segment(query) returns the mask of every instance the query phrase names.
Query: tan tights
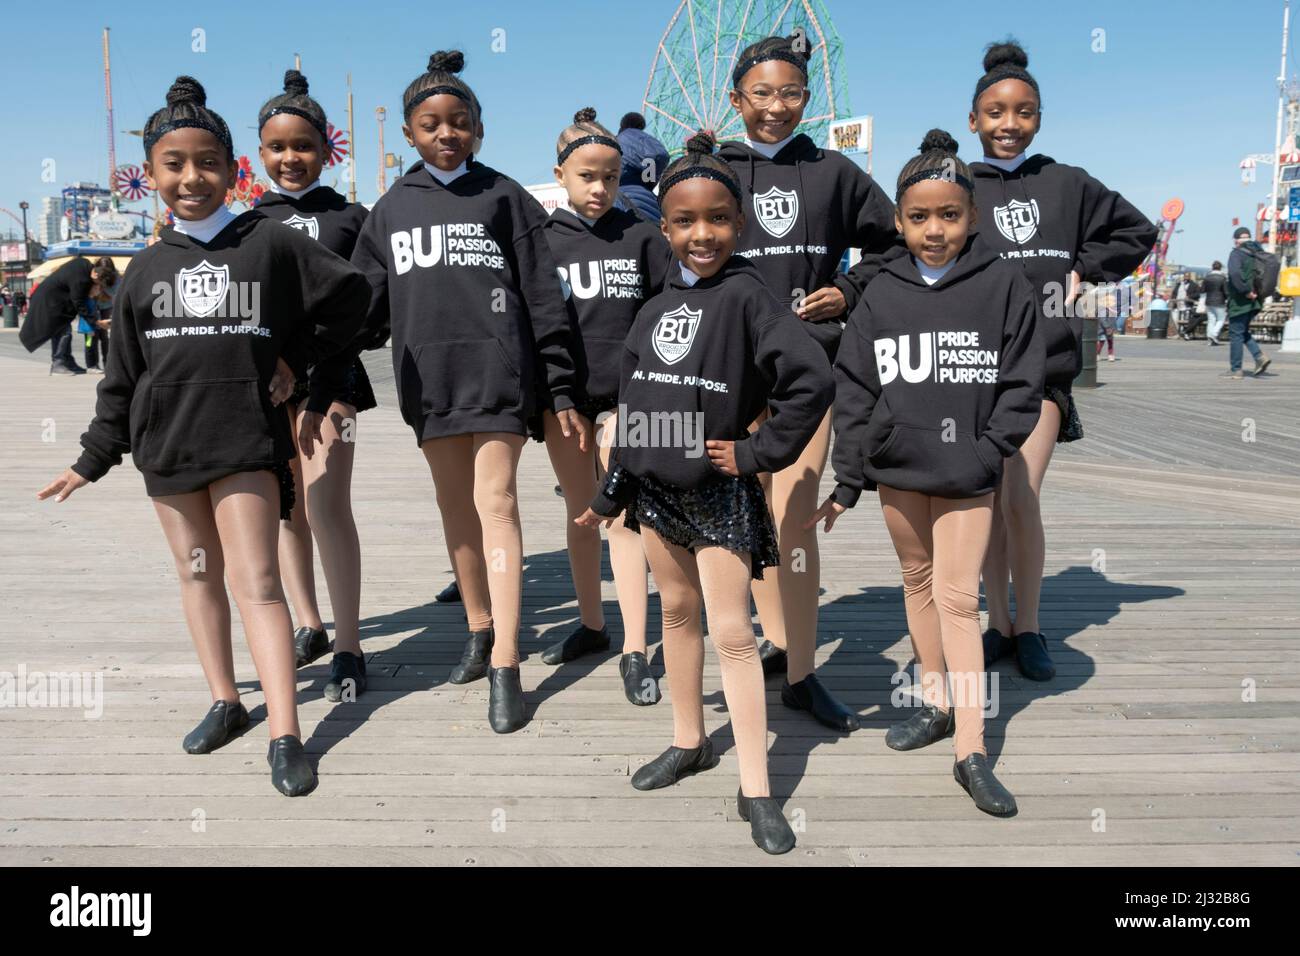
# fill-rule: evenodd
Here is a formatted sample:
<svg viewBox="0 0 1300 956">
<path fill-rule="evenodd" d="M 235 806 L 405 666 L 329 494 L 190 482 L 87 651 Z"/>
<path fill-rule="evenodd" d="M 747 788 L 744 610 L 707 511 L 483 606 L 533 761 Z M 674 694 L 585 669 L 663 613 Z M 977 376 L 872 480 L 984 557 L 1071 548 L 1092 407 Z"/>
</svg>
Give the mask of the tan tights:
<svg viewBox="0 0 1300 956">
<path fill-rule="evenodd" d="M 983 737 L 984 679 L 983 651 L 979 623 L 979 575 L 992 524 L 993 493 L 970 499 L 947 499 L 880 486 L 879 496 L 886 524 L 901 564 L 907 622 L 922 675 L 923 698 L 944 711 L 956 706 L 956 754 L 958 761 L 975 752 L 986 754 Z"/>
<path fill-rule="evenodd" d="M 1044 400 L 1039 420 L 1029 438 L 1017 453 L 1005 461 L 1003 478 L 994 503 L 994 520 L 988 551 L 983 564 L 983 575 L 989 627 L 997 629 L 1004 635 L 1039 632 L 1038 612 L 1045 561 L 1045 539 L 1040 506 L 1041 488 L 1054 450 L 1061 421 L 1060 408 L 1052 400 Z M 1010 612 L 1009 585 L 1013 581 L 1015 586 L 1016 615 L 1013 623 Z"/>
<path fill-rule="evenodd" d="M 802 525 L 819 506 L 819 484 L 827 459 L 831 430 L 831 416 L 829 411 L 795 463 L 774 474 L 764 474 L 761 478 L 777 532 L 781 563 L 776 569 L 766 569 L 763 580 L 752 582 L 752 590 L 764 637 L 787 651 L 787 679 L 794 685 L 813 672 L 816 645 L 820 580 L 820 560 L 816 527 L 805 530 Z"/>
<path fill-rule="evenodd" d="M 277 556 L 279 483 L 270 471 L 236 473 L 216 481 L 203 490 L 151 499 L 176 564 L 186 622 L 214 701 L 239 701 L 233 662 L 230 607 L 225 588 L 227 578 L 237 604 L 266 702 L 270 737 L 301 736 L 296 710 L 296 676 L 291 621 L 280 579 Z"/>
<path fill-rule="evenodd" d="M 279 554 L 282 579 L 300 625 L 320 629 L 322 624 L 316 598 L 312 558 L 312 536 L 318 544 L 334 616 L 334 651 L 360 655 L 359 618 L 361 568 L 359 540 L 351 506 L 351 482 L 355 452 L 357 413 L 352 406 L 335 401 L 330 406 L 321 425 L 323 443 L 316 445 L 311 459 L 299 453 L 291 462 L 295 480 L 296 498 L 291 520 L 281 523 Z M 290 417 L 297 436 L 301 411 L 290 406 Z"/>
<path fill-rule="evenodd" d="M 605 626 L 600 587 L 601 543 L 599 529 L 577 525 L 574 519 L 584 513 L 595 496 L 607 468 L 617 423 L 616 414 L 605 416 L 587 451 L 581 451 L 573 437 L 565 438 L 554 414 L 548 410 L 544 414 L 544 432 L 547 451 L 566 503 L 566 544 L 582 624 L 597 631 Z M 623 624 L 623 653 L 646 652 L 646 625 L 648 600 L 647 565 L 640 535 L 626 528 L 618 518 L 607 530 L 611 567 Z"/>
<path fill-rule="evenodd" d="M 513 667 L 519 665 L 518 636 L 521 612 L 522 572 L 522 534 L 516 491 L 516 473 L 525 437 L 500 431 L 459 435 L 427 440 L 421 446 L 433 478 L 448 549 L 471 632 L 494 628 L 495 638 L 491 656 L 492 667 Z"/>
<path fill-rule="evenodd" d="M 724 696 L 735 736 L 742 791 L 748 797 L 770 796 L 767 768 L 765 689 L 749 608 L 750 558 L 716 546 L 699 547 L 695 553 L 666 541 L 643 524 L 644 547 L 661 599 L 666 677 L 670 687 L 674 722 L 674 746 L 686 748 L 700 747 L 705 737 L 703 714 L 703 635 L 701 629 L 701 604 L 707 614 L 708 631 L 719 660 Z"/>
</svg>

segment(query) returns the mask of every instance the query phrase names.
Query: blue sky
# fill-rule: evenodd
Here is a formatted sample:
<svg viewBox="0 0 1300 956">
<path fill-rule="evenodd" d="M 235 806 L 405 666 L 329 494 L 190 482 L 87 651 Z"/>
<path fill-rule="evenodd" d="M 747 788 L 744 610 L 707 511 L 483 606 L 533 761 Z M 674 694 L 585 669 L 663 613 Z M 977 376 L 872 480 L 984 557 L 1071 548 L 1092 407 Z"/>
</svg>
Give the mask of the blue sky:
<svg viewBox="0 0 1300 956">
<path fill-rule="evenodd" d="M 256 158 L 256 109 L 273 94 L 298 51 L 313 91 L 337 125 L 344 125 L 345 73 L 352 72 L 356 114 L 359 199 L 376 198 L 375 106 L 387 106 L 386 148 L 411 158 L 400 134 L 400 94 L 436 48 L 460 48 L 467 54 L 465 77 L 483 101 L 487 135 L 481 159 L 527 184 L 549 179 L 555 136 L 577 108 L 592 104 L 608 124 L 640 104 L 653 54 L 677 0 L 530 0 L 323 2 L 264 8 L 249 3 L 215 5 L 73 3 L 6 5 L 3 70 L 11 92 L 0 101 L 0 206 L 15 210 L 24 198 L 39 210 L 39 199 L 72 180 L 107 181 L 107 159 L 100 30 L 111 26 L 118 163 L 141 161 L 140 140 L 119 131 L 140 127 L 178 72 L 196 75 L 234 132 L 237 150 Z M 1044 127 L 1033 149 L 1087 169 L 1155 219 L 1163 201 L 1177 194 L 1187 205 L 1169 257 L 1196 266 L 1227 255 L 1233 216 L 1249 222 L 1268 189 L 1266 167 L 1253 187 L 1240 184 L 1240 158 L 1273 148 L 1282 1 L 1079 0 L 1073 3 L 824 0 L 844 45 L 845 70 L 853 112 L 875 115 L 875 174 L 891 192 L 897 171 L 932 125 L 954 132 L 966 158 L 978 158 L 978 143 L 965 124 L 984 44 L 1013 33 L 1027 48 L 1044 97 Z M 57 184 L 41 182 L 42 161 L 57 161 Z M 192 30 L 205 30 L 207 52 L 192 52 Z M 1106 52 L 1093 52 L 1093 30 L 1105 30 Z M 491 50 L 495 29 L 505 30 L 505 52 Z M 0 216 L 0 234 L 13 222 Z"/>
</svg>

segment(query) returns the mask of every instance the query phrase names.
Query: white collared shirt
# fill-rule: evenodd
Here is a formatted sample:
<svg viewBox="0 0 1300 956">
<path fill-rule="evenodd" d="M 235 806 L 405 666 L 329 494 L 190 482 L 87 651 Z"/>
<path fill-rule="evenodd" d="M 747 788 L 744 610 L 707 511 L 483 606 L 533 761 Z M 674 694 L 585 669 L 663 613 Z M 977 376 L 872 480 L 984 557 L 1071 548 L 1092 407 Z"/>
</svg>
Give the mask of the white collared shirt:
<svg viewBox="0 0 1300 956">
<path fill-rule="evenodd" d="M 223 204 L 211 215 L 201 220 L 184 220 L 178 216 L 174 217 L 173 228 L 180 233 L 207 244 L 230 223 L 236 218 L 235 214 Z"/>
<path fill-rule="evenodd" d="M 455 170 L 449 171 L 445 171 L 427 162 L 423 163 L 424 168 L 436 179 L 445 186 L 467 172 L 467 162 L 463 161 Z"/>
<path fill-rule="evenodd" d="M 932 286 L 944 277 L 951 269 L 956 262 L 956 258 L 939 267 L 932 267 L 913 256 L 913 261 L 921 276 L 928 286 Z"/>
<path fill-rule="evenodd" d="M 1019 168 L 1027 158 L 1025 153 L 1023 152 L 1009 160 L 1005 160 L 987 156 L 983 156 L 983 162 L 987 164 L 1008 172 L 1012 172 Z"/>
<path fill-rule="evenodd" d="M 749 147 L 767 158 L 771 159 L 787 145 L 791 142 L 795 134 L 792 134 L 784 139 L 774 144 L 757 143 L 746 137 L 746 143 Z"/>
<path fill-rule="evenodd" d="M 294 199 L 298 199 L 322 185 L 318 179 L 308 186 L 301 190 L 296 191 L 287 189 L 281 187 L 272 180 L 269 188 L 274 192 Z"/>
<path fill-rule="evenodd" d="M 688 287 L 693 287 L 703 278 L 691 270 L 683 263 L 679 263 L 682 280 Z"/>
</svg>

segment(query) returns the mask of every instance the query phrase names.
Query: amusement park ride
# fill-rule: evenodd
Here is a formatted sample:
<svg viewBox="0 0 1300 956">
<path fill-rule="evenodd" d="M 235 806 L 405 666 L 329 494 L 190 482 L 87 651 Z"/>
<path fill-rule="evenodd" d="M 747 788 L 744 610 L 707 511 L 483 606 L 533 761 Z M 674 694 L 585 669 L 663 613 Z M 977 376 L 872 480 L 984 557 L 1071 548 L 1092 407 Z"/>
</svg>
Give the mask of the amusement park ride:
<svg viewBox="0 0 1300 956">
<path fill-rule="evenodd" d="M 842 63 L 842 43 L 821 0 L 681 0 L 656 48 L 642 104 L 648 131 L 667 146 L 671 154 L 681 153 L 684 141 L 700 129 L 712 130 L 719 141 L 741 136 L 740 115 L 730 107 L 731 72 L 742 49 L 768 35 L 791 35 L 798 27 L 806 37 L 811 58 L 808 83 L 810 98 L 800 130 L 818 143 L 827 143 L 829 123 L 851 115 Z"/>
</svg>

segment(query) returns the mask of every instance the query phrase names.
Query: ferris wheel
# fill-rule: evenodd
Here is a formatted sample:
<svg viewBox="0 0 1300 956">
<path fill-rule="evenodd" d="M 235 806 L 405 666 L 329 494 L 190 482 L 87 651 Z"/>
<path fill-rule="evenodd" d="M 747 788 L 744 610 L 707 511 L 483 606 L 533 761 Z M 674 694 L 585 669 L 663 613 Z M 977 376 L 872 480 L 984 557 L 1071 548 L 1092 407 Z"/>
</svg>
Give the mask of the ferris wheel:
<svg viewBox="0 0 1300 956">
<path fill-rule="evenodd" d="M 730 106 L 731 73 L 742 49 L 767 36 L 788 36 L 800 27 L 809 45 L 809 101 L 799 130 L 819 144 L 825 144 L 830 121 L 852 115 L 842 68 L 842 43 L 821 0 L 680 0 L 656 49 L 642 105 L 648 130 L 676 154 L 682 152 L 684 141 L 699 129 L 713 130 L 719 141 L 740 138 L 744 131 L 739 114 Z"/>
</svg>

